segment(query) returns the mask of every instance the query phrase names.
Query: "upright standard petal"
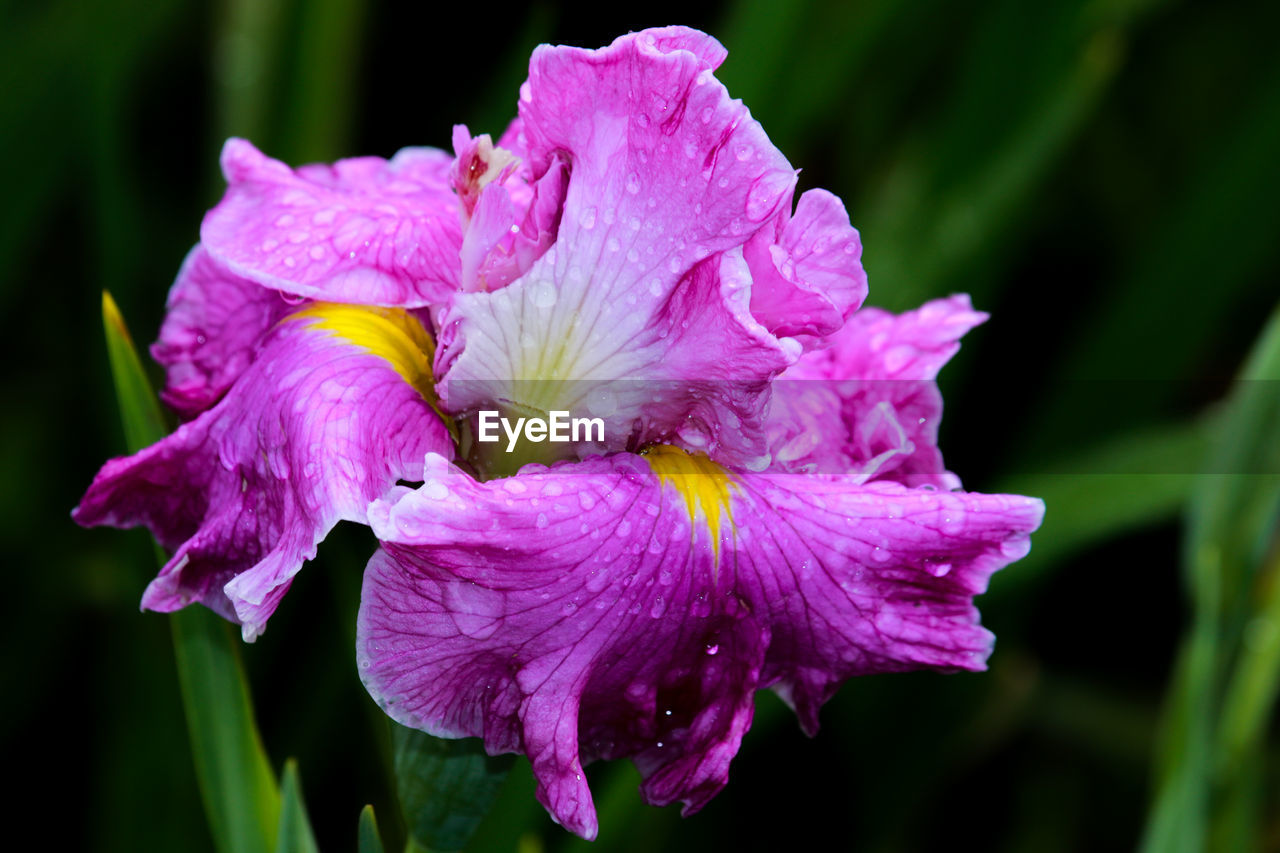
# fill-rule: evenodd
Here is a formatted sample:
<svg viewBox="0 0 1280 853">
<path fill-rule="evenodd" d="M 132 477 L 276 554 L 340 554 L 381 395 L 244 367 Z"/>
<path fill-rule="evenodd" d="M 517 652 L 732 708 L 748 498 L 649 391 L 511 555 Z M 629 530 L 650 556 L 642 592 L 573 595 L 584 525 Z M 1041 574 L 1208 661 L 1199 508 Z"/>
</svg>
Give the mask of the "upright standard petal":
<svg viewBox="0 0 1280 853">
<path fill-rule="evenodd" d="M 446 331 L 437 368 L 448 409 L 463 414 L 498 401 L 536 410 L 574 409 L 594 382 L 616 380 L 665 383 L 672 389 L 706 379 L 705 387 L 654 399 L 620 400 L 604 414 L 620 428 L 607 430 L 613 448 L 636 445 L 632 424 L 640 423 L 644 438 L 678 436 L 692 445 L 715 448 L 740 438 L 739 415 L 721 419 L 716 403 L 731 379 L 735 394 L 751 389 L 753 417 L 762 409 L 766 382 L 792 362 L 801 350 L 797 341 L 776 338 L 751 313 L 751 275 L 741 247 L 789 204 L 796 174 L 741 103 L 732 99 L 712 73 L 725 54 L 716 41 L 691 29 L 672 28 L 629 35 L 600 51 L 543 47 L 535 51 L 519 105 L 523 136 L 535 172 L 565 156 L 571 167 L 556 242 L 526 273 L 501 290 L 460 295 L 441 321 Z M 518 383 L 528 380 L 555 383 L 568 397 L 526 400 Z M 698 400 L 709 400 L 704 423 L 688 417 Z M 751 451 L 735 449 L 725 457 L 743 460 Z M 763 441 L 755 440 L 754 455 L 763 452 Z"/>
<path fill-rule="evenodd" d="M 232 274 L 215 261 L 201 245 L 194 247 L 187 256 L 168 295 L 166 316 L 156 343 L 151 346 L 152 357 L 166 369 L 166 383 L 160 397 L 185 418 L 192 418 L 213 405 L 248 367 L 262 339 L 279 320 L 295 309 L 299 300 Z"/>
<path fill-rule="evenodd" d="M 928 485 L 945 489 L 959 488 L 959 479 L 946 470 L 936 441 L 944 404 L 935 380 L 940 369 L 959 349 L 961 336 L 987 319 L 987 314 L 973 310 L 968 295 L 953 295 L 897 316 L 874 307 L 860 310 L 830 340 L 828 349 L 807 353 L 776 382 L 767 428 L 773 458 L 781 470 L 854 474 L 867 481 L 883 479 L 914 486 Z"/>
<path fill-rule="evenodd" d="M 173 555 L 143 597 L 143 608 L 170 612 L 197 600 L 241 625 L 246 640 L 257 637 L 303 563 L 314 556 L 317 544 L 339 520 L 365 521 L 367 505 L 401 479 L 420 480 L 425 453 L 450 453 L 450 436 L 432 406 L 428 339 L 422 325 L 406 311 L 317 303 L 280 322 L 265 340 L 257 359 L 218 404 L 165 439 L 131 457 L 106 463 L 72 516 L 82 525 L 146 526 Z"/>
<path fill-rule="evenodd" d="M 992 642 L 971 601 L 994 571 L 1025 554 L 1044 507 L 1034 499 L 909 489 L 894 483 L 862 485 L 850 478 L 733 472 L 674 448 L 660 446 L 645 456 L 623 454 L 545 469 L 532 465 L 513 478 L 479 484 L 436 456 L 428 460 L 422 488 L 396 490 L 370 509 L 370 523 L 384 545 L 367 568 L 358 627 L 357 653 L 365 686 L 390 716 L 407 725 L 447 737 L 480 736 L 490 752 L 524 752 L 532 761 L 540 799 L 559 823 L 588 839 L 596 834 L 595 815 L 582 767 L 593 759 L 631 756 L 644 778 L 642 793 L 651 804 L 684 801 L 686 814 L 702 807 L 726 782 L 730 762 L 750 722 L 754 690 L 772 685 L 796 710 L 806 731 L 816 729 L 818 708 L 840 682 L 854 675 L 924 668 L 982 670 Z"/>
<path fill-rule="evenodd" d="M 293 168 L 263 155 L 247 141 L 230 138 L 222 151 L 222 167 L 229 186 L 223 200 L 205 216 L 200 237 L 208 252 L 237 275 L 276 290 L 318 300 L 387 306 L 418 307 L 446 302 L 459 283 L 462 234 L 457 201 L 448 177 L 453 158 L 441 150 L 425 148 L 405 148 L 388 161 L 373 156 Z"/>
</svg>

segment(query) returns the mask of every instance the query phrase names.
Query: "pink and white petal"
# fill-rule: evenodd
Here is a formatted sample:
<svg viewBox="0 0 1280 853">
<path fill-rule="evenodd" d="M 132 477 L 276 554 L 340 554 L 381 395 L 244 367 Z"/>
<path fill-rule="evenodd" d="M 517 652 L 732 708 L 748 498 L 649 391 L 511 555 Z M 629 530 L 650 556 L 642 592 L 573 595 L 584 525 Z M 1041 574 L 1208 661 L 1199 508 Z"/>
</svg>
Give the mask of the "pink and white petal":
<svg viewBox="0 0 1280 853">
<path fill-rule="evenodd" d="M 191 418 L 213 405 L 248 367 L 261 340 L 278 321 L 296 308 L 297 299 L 287 300 L 284 295 L 230 273 L 210 257 L 201 245 L 190 250 L 168 295 L 167 312 L 156 343 L 151 346 L 151 354 L 166 370 L 166 383 L 160 397 L 183 417 Z"/>
<path fill-rule="evenodd" d="M 390 159 L 363 157 L 293 169 L 262 154 L 247 141 L 232 138 L 224 146 L 221 165 L 229 186 L 223 200 L 205 216 L 200 237 L 208 252 L 233 273 L 273 289 L 313 299 L 347 303 L 416 307 L 446 302 L 459 285 L 461 234 L 457 200 L 447 177 L 453 158 L 443 151 L 425 148 L 406 148 Z"/>
<path fill-rule="evenodd" d="M 853 314 L 843 328 L 830 337 L 828 349 L 806 353 L 778 380 L 767 427 L 775 457 L 783 445 L 804 446 L 818 428 L 826 445 L 802 457 L 786 470 L 826 473 L 862 472 L 868 479 L 886 479 L 912 486 L 929 485 L 945 489 L 959 488 L 959 479 L 946 470 L 936 441 L 944 403 L 935 381 L 939 369 L 959 350 L 961 337 L 989 316 L 972 309 L 968 295 L 952 295 L 899 315 L 868 307 Z M 840 429 L 834 429 L 830 410 L 814 415 L 807 412 L 838 402 Z M 802 398 L 809 407 L 796 404 Z"/>
<path fill-rule="evenodd" d="M 659 473 L 650 458 L 621 454 L 553 467 L 527 466 L 515 477 L 480 484 L 438 458 L 428 459 L 422 488 L 397 490 L 370 509 L 370 523 L 384 548 L 367 569 L 356 641 L 362 679 L 375 700 L 399 722 L 446 737 L 482 736 L 490 753 L 523 752 L 531 757 L 541 800 L 562 825 L 588 838 L 595 834 L 595 816 L 581 767 L 593 759 L 632 756 L 645 778 L 643 793 L 653 803 L 681 800 L 694 811 L 725 785 L 730 762 L 750 722 L 753 690 L 776 685 L 813 731 L 818 708 L 839 682 L 855 674 L 923 668 L 980 669 L 991 644 L 971 602 L 993 571 L 1024 554 L 1042 511 L 1040 502 L 1015 496 L 956 495 L 853 480 L 720 471 L 705 459 L 700 473 Z M 680 482 L 682 476 L 711 476 L 714 488 Z"/>
<path fill-rule="evenodd" d="M 461 290 L 466 291 L 485 290 L 489 289 L 487 278 L 480 275 L 482 267 L 493 252 L 505 241 L 508 249 L 503 254 L 509 254 L 513 227 L 517 225 L 517 215 L 508 190 L 500 183 L 492 182 L 478 192 L 465 233 L 460 251 L 461 269 Z"/>
<path fill-rule="evenodd" d="M 565 155 L 572 166 L 555 244 L 520 278 L 499 292 L 464 295 L 448 310 L 441 324 L 458 327 L 440 361 L 448 366 L 446 400 L 452 410 L 466 413 L 493 401 L 475 380 L 658 381 L 669 379 L 674 359 L 665 356 L 677 330 L 734 369 L 735 379 L 749 385 L 765 382 L 793 360 L 799 348 L 776 339 L 755 321 L 748 309 L 726 301 L 718 256 L 736 251 L 787 203 L 795 173 L 740 102 L 733 101 L 711 72 L 724 52 L 714 40 L 695 31 L 671 28 L 626 36 L 601 51 L 543 47 L 535 52 L 521 101 L 522 130 L 535 170 Z M 687 413 L 618 408 L 617 418 L 627 422 L 672 416 L 649 427 L 650 432 L 672 433 Z M 671 312 L 674 303 L 728 319 L 703 328 Z"/>
<path fill-rule="evenodd" d="M 861 242 L 858 232 L 852 227 L 841 200 L 825 190 L 815 189 L 802 194 L 793 217 L 785 214 L 779 217 L 780 233 L 775 236 L 767 229 L 757 233 L 744 250 L 753 278 L 751 309 L 756 318 L 775 335 L 797 337 L 809 347 L 819 344 L 843 325 L 845 318 L 860 307 L 867 294 L 867 277 L 861 263 Z"/>
<path fill-rule="evenodd" d="M 368 312 L 343 306 L 316 306 L 280 323 L 266 338 L 256 359 L 218 404 L 161 441 L 130 457 L 108 461 L 72 515 L 80 525 L 147 526 L 173 556 L 144 594 L 143 608 L 170 611 L 198 601 L 242 625 L 245 639 L 257 637 L 302 564 L 314 556 L 317 545 L 339 520 L 364 521 L 368 504 L 402 479 L 420 479 L 424 454 L 450 450 L 447 429 L 418 388 L 404 378 L 403 356 L 394 364 L 363 345 L 353 344 L 325 321 L 324 311 Z M 382 312 L 405 324 L 417 323 L 404 312 Z M 426 370 L 426 354 L 417 359 Z"/>
</svg>

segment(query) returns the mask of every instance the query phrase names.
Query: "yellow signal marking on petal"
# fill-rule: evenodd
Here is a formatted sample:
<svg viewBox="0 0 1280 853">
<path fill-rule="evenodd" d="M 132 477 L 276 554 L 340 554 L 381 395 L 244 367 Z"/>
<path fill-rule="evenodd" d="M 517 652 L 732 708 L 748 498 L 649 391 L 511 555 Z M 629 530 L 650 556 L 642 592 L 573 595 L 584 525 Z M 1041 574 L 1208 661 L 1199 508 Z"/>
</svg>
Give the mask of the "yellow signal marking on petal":
<svg viewBox="0 0 1280 853">
<path fill-rule="evenodd" d="M 286 320 L 307 322 L 311 328 L 327 332 L 384 359 L 398 374 L 434 406 L 436 399 L 431 365 L 434 354 L 434 342 L 420 321 L 404 309 L 317 302 L 290 316 Z"/>
<path fill-rule="evenodd" d="M 728 471 L 702 453 L 691 454 L 672 445 L 656 445 L 642 452 L 644 456 L 662 484 L 671 484 L 684 501 L 691 520 L 696 524 L 697 513 L 701 512 L 711 536 L 714 554 L 718 564 L 722 518 L 727 520 L 732 528 L 733 522 L 730 504 L 731 490 L 737 487 Z"/>
</svg>

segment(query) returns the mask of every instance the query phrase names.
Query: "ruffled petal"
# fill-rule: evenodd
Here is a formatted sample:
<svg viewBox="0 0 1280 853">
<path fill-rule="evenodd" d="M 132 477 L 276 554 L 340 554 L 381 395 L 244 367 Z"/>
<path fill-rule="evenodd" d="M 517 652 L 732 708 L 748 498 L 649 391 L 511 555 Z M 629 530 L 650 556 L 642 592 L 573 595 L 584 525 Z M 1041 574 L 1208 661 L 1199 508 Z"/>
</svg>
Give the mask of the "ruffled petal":
<svg viewBox="0 0 1280 853">
<path fill-rule="evenodd" d="M 197 600 L 242 626 L 245 639 L 256 638 L 303 563 L 314 556 L 317 545 L 339 520 L 365 521 L 367 505 L 401 479 L 419 480 L 426 452 L 450 452 L 448 431 L 424 394 L 430 394 L 429 343 L 420 324 L 404 311 L 317 304 L 279 323 L 266 338 L 255 361 L 218 404 L 165 439 L 131 457 L 112 460 L 103 467 L 72 516 L 82 525 L 147 526 L 174 555 L 144 593 L 143 608 L 170 612 Z"/>
<path fill-rule="evenodd" d="M 867 277 L 861 263 L 861 241 L 858 232 L 852 227 L 842 202 L 828 191 L 817 189 L 802 194 L 793 217 L 786 210 L 779 217 L 775 234 L 763 229 L 748 243 L 744 252 L 752 273 L 751 312 L 773 335 L 795 337 L 811 348 L 843 326 L 846 318 L 860 307 L 867 294 Z"/>
<path fill-rule="evenodd" d="M 200 237 L 208 252 L 237 275 L 276 290 L 318 300 L 389 306 L 416 307 L 446 302 L 459 283 L 462 234 L 457 201 L 448 177 L 453 158 L 442 151 L 425 148 L 405 148 L 389 161 L 371 156 L 293 168 L 263 155 L 246 140 L 228 139 L 222 153 L 222 167 L 229 186 L 223 200 L 205 216 Z"/>
<path fill-rule="evenodd" d="M 201 245 L 189 252 L 169 293 L 165 320 L 150 354 L 166 369 L 166 383 L 160 397 L 185 418 L 191 418 L 213 405 L 250 365 L 259 343 L 276 322 L 296 308 L 297 298 L 287 301 L 284 295 L 230 273 L 210 257 Z"/>
<path fill-rule="evenodd" d="M 645 779 L 642 791 L 650 803 L 684 802 L 686 814 L 700 807 L 725 784 L 730 763 L 750 722 L 754 689 L 773 685 L 796 709 L 807 731 L 816 728 L 818 708 L 840 682 L 852 675 L 923 668 L 981 670 L 992 643 L 972 603 L 993 571 L 1025 554 L 1044 507 L 1039 501 L 1016 496 L 951 494 L 885 483 L 863 486 L 847 478 L 725 471 L 705 458 L 661 447 L 648 456 L 623 454 L 553 467 L 528 466 L 513 478 L 478 483 L 437 457 L 428 459 L 421 489 L 397 489 L 370 509 L 370 524 L 384 545 L 367 569 L 358 624 L 357 653 L 365 686 L 390 716 L 407 725 L 447 737 L 480 736 L 491 753 L 524 752 L 532 762 L 541 800 L 558 822 L 589 839 L 596 831 L 595 813 L 581 767 L 594 759 L 632 756 Z"/>
<path fill-rule="evenodd" d="M 501 383 L 524 380 L 562 381 L 573 394 L 575 380 L 631 380 L 642 382 L 702 378 L 711 354 L 691 365 L 673 351 L 682 340 L 702 353 L 713 354 L 722 371 L 748 386 L 762 384 L 796 359 L 800 346 L 795 341 L 778 340 L 750 313 L 750 275 L 740 249 L 789 203 L 796 174 L 741 103 L 732 99 L 711 72 L 725 54 L 711 37 L 680 27 L 623 36 L 607 49 L 537 48 L 521 94 L 522 132 L 534 170 L 548 169 L 562 156 L 571 167 L 555 244 L 519 278 L 500 291 L 462 294 L 445 313 L 442 326 L 456 326 L 439 357 L 443 397 L 450 411 L 468 413 L 500 399 L 535 409 L 571 409 L 572 400 L 524 400 L 520 388 Z M 620 425 L 640 422 L 649 435 L 688 429 L 688 409 L 677 402 L 628 406 L 624 400 L 613 413 Z M 715 405 L 700 445 L 715 449 L 738 425 L 715 418 Z M 611 447 L 625 447 L 637 438 L 629 429 L 608 431 Z"/>
<path fill-rule="evenodd" d="M 935 380 L 940 369 L 959 349 L 961 336 L 987 319 L 987 314 L 973 310 L 968 295 L 953 295 L 897 316 L 876 308 L 862 308 L 830 339 L 829 349 L 807 353 L 774 384 L 773 402 L 766 428 L 775 465 L 785 470 L 858 475 L 865 481 L 886 479 L 912 486 L 928 485 L 945 489 L 959 488 L 959 479 L 946 470 L 936 441 L 944 403 Z"/>
</svg>

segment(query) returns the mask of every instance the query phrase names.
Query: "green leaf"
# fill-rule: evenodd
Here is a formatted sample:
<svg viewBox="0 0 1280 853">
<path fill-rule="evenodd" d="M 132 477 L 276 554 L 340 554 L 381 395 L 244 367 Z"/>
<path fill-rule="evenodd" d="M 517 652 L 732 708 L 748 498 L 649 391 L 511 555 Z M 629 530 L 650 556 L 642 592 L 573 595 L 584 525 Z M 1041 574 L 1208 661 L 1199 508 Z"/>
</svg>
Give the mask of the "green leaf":
<svg viewBox="0 0 1280 853">
<path fill-rule="evenodd" d="M 1265 594 L 1260 596 L 1256 612 L 1246 624 L 1246 633 L 1241 654 L 1226 690 L 1219 732 L 1219 773 L 1232 776 L 1248 756 L 1255 753 L 1262 747 L 1266 726 L 1280 690 L 1280 550 L 1276 551 L 1262 579 Z"/>
<path fill-rule="evenodd" d="M 161 439 L 168 432 L 162 412 L 117 305 L 109 292 L 104 290 L 102 294 L 102 313 L 109 360 L 121 413 L 128 450 L 135 452 Z"/>
<path fill-rule="evenodd" d="M 1256 757 L 1265 750 L 1267 729 L 1280 687 L 1280 524 L 1280 310 L 1277 306 L 1237 385 L 1218 449 L 1218 471 L 1233 472 L 1215 477 L 1195 507 L 1204 523 L 1202 537 L 1195 548 L 1216 553 L 1221 572 L 1221 634 L 1231 645 L 1218 656 L 1222 665 L 1234 656 L 1235 664 L 1225 685 L 1215 740 L 1214 775 L 1219 797 L 1211 825 L 1212 839 L 1257 839 L 1262 775 Z"/>
<path fill-rule="evenodd" d="M 384 853 L 384 846 L 381 839 L 372 805 L 365 805 L 360 814 L 358 828 L 358 853 Z"/>
<path fill-rule="evenodd" d="M 1244 756 L 1262 747 L 1267 711 L 1274 702 L 1280 646 L 1273 637 L 1246 635 L 1246 624 L 1266 626 L 1280 608 L 1280 596 L 1274 591 L 1274 571 L 1260 572 L 1268 548 L 1273 548 L 1280 497 L 1280 344 L 1280 311 L 1277 307 L 1228 402 L 1209 463 L 1191 502 L 1184 559 L 1194 608 L 1193 622 L 1170 690 L 1155 802 L 1143 846 L 1147 851 L 1202 850 L 1209 838 L 1215 780 L 1223 794 L 1221 816 L 1233 825 L 1216 829 L 1214 836 L 1240 838 L 1251 830 L 1241 824 L 1257 811 L 1251 807 L 1255 775 Z M 1220 716 L 1216 716 L 1224 685 L 1221 675 L 1228 662 L 1239 657 Z M 1256 590 L 1270 585 L 1270 593 L 1258 597 Z"/>
<path fill-rule="evenodd" d="M 401 807 L 409 833 L 411 848 L 436 851 L 455 851 L 463 849 L 497 797 L 501 786 L 513 763 L 513 756 L 491 757 L 485 754 L 479 739 L 445 740 L 392 723 L 396 779 Z"/>
<path fill-rule="evenodd" d="M 171 621 L 177 667 L 196 771 L 215 844 L 220 853 L 267 853 L 273 849 L 281 812 L 281 797 L 253 718 L 249 690 L 229 624 L 204 608 L 191 607 L 173 614 Z M 107 347 L 129 449 L 136 450 L 163 437 L 166 431 L 159 407 L 122 317 L 110 295 L 103 293 L 103 310 Z"/>
<path fill-rule="evenodd" d="M 281 809 L 281 797 L 254 720 L 248 686 L 230 625 L 205 608 L 189 607 L 172 615 L 175 654 L 197 773 L 216 846 L 223 853 L 250 853 L 273 850 Z"/>
<path fill-rule="evenodd" d="M 296 760 L 290 759 L 285 764 L 281 789 L 282 805 L 276 844 L 276 853 L 318 853 L 318 849 L 307 813 L 299 779 Z"/>
</svg>

